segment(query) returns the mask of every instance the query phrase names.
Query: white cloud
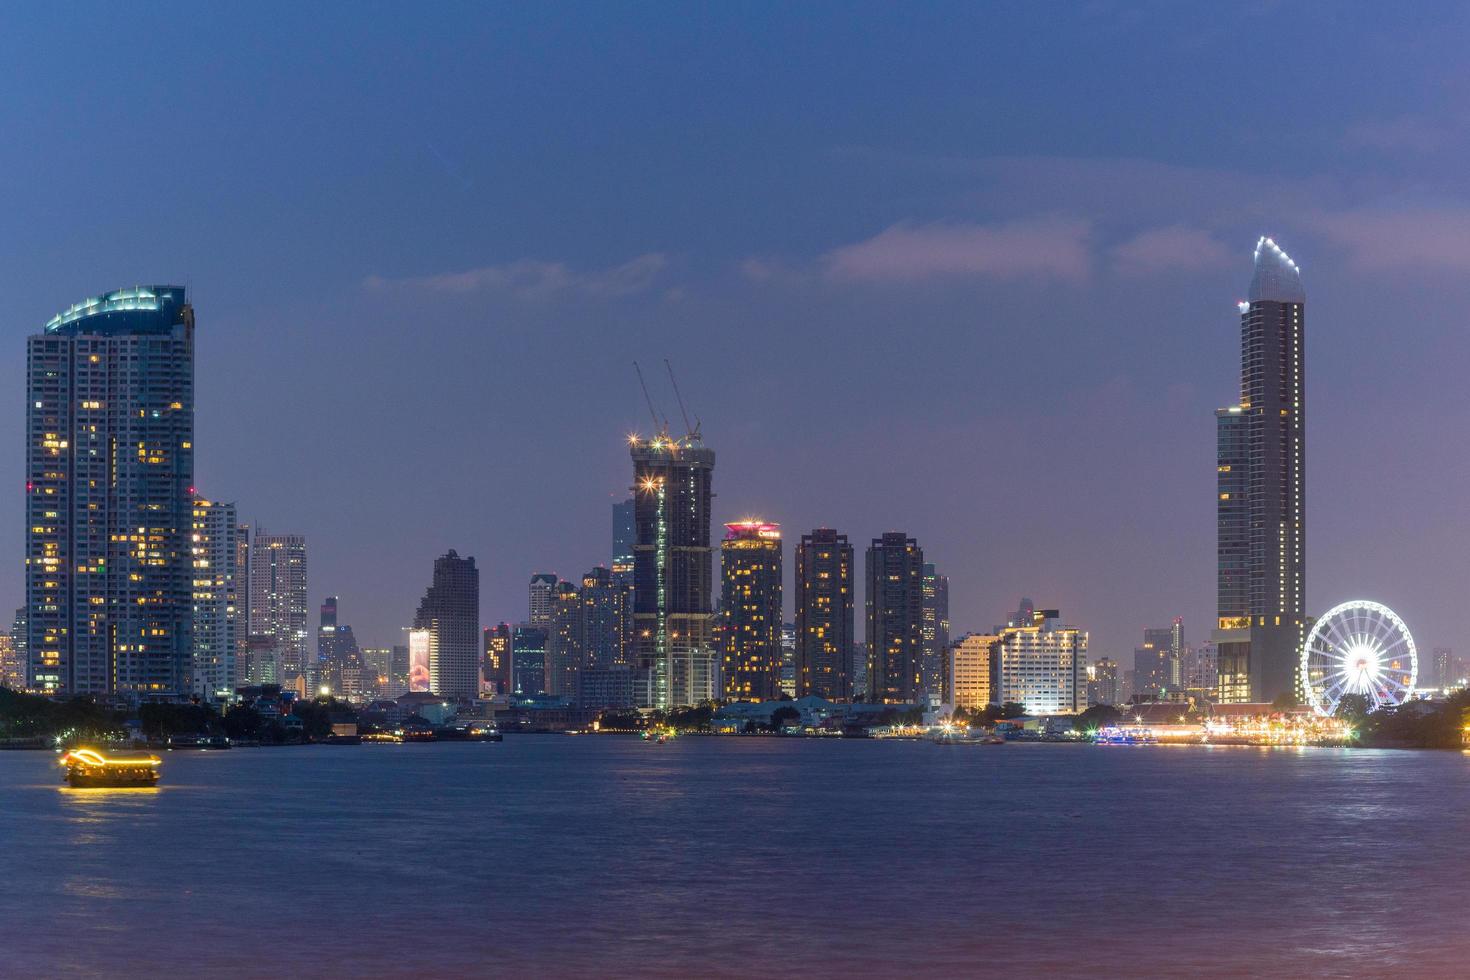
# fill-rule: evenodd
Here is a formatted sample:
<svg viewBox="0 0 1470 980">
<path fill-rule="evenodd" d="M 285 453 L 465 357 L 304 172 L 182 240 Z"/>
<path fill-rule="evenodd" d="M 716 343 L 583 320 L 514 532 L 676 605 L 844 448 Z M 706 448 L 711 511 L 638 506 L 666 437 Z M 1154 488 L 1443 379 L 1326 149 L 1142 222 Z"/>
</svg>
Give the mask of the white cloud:
<svg viewBox="0 0 1470 980">
<path fill-rule="evenodd" d="M 369 289 L 415 289 L 448 294 L 465 294 L 485 292 L 504 293 L 527 299 L 543 298 L 573 292 L 602 297 L 626 296 L 646 291 L 652 287 L 668 266 L 668 257 L 661 253 L 647 253 L 619 265 L 602 269 L 577 271 L 564 263 L 525 259 L 499 265 L 490 265 L 462 271 L 417 277 L 391 278 L 372 276 L 364 281 Z"/>
</svg>

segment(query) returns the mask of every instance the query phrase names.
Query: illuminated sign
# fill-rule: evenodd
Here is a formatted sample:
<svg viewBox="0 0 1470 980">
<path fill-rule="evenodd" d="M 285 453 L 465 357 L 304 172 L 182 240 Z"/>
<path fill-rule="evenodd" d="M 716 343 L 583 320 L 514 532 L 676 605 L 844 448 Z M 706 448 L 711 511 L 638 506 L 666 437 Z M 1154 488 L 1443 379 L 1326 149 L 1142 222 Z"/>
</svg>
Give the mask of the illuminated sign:
<svg viewBox="0 0 1470 980">
<path fill-rule="evenodd" d="M 431 630 L 410 630 L 409 635 L 409 692 L 426 692 L 431 691 L 430 676 L 431 649 L 433 645 L 433 635 Z"/>
</svg>

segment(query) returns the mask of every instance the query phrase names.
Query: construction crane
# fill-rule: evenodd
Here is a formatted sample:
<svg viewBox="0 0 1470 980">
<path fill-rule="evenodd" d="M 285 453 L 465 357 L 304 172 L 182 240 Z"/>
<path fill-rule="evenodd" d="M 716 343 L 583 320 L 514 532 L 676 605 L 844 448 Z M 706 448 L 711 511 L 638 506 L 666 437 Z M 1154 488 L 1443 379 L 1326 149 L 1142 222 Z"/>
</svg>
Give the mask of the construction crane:
<svg viewBox="0 0 1470 980">
<path fill-rule="evenodd" d="M 633 365 L 637 374 L 646 403 L 650 413 L 656 438 L 669 439 L 669 424 L 666 418 L 661 418 L 660 413 L 656 410 L 638 362 L 634 360 Z"/>
<path fill-rule="evenodd" d="M 685 426 L 687 440 L 701 443 L 700 420 L 697 415 L 692 425 L 669 359 L 665 358 L 664 363 L 676 397 Z"/>
</svg>

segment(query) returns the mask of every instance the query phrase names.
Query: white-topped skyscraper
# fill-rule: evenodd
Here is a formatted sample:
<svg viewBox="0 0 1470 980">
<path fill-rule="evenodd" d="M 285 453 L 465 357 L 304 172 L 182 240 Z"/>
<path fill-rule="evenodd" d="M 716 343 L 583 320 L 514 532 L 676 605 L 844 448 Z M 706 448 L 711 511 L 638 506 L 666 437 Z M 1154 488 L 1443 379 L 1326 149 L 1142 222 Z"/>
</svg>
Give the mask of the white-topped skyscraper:
<svg viewBox="0 0 1470 980">
<path fill-rule="evenodd" d="M 1295 691 L 1298 658 L 1305 631 L 1305 474 L 1304 291 L 1297 265 L 1272 239 L 1263 237 L 1257 242 L 1248 300 L 1239 304 L 1243 337 L 1240 404 L 1217 411 L 1217 626 L 1214 637 L 1218 654 L 1218 693 L 1223 702 L 1266 702 Z"/>
<path fill-rule="evenodd" d="M 42 693 L 110 696 L 134 700 L 187 696 L 193 615 L 190 542 L 193 500 L 193 367 L 194 313 L 181 286 L 136 286 L 89 299 L 58 314 L 27 341 L 26 585 L 29 686 Z"/>
</svg>

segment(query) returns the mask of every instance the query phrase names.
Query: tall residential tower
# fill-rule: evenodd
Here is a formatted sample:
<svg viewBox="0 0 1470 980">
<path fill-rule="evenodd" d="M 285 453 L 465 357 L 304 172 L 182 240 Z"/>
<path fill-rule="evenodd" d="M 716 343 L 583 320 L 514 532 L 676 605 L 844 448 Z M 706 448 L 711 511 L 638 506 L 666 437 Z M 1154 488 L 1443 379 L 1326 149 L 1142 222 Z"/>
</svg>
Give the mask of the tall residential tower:
<svg viewBox="0 0 1470 980">
<path fill-rule="evenodd" d="M 1297 265 L 1271 238 L 1262 238 L 1257 242 L 1248 301 L 1240 303 L 1242 352 L 1240 404 L 1217 412 L 1217 517 L 1218 623 L 1214 638 L 1218 650 L 1219 692 L 1222 700 L 1267 702 L 1296 689 L 1296 665 L 1305 632 L 1305 472 L 1304 293 Z"/>
<path fill-rule="evenodd" d="M 815 695 L 834 700 L 849 700 L 853 695 L 853 681 L 851 673 L 854 651 L 853 549 L 847 536 L 829 528 L 819 528 L 801 537 L 796 554 L 796 649 L 795 653 L 796 697 Z"/>
<path fill-rule="evenodd" d="M 725 524 L 727 533 L 721 545 L 722 575 L 720 642 L 722 653 L 722 693 L 725 698 L 749 701 L 773 700 L 780 695 L 782 611 L 783 607 L 781 526 L 756 520 Z"/>
<path fill-rule="evenodd" d="M 190 543 L 193 504 L 194 314 L 181 286 L 137 286 L 89 299 L 58 314 L 27 341 L 26 590 L 30 687 L 43 693 L 109 695 L 132 699 L 177 697 L 187 695 L 193 614 Z"/>
</svg>

